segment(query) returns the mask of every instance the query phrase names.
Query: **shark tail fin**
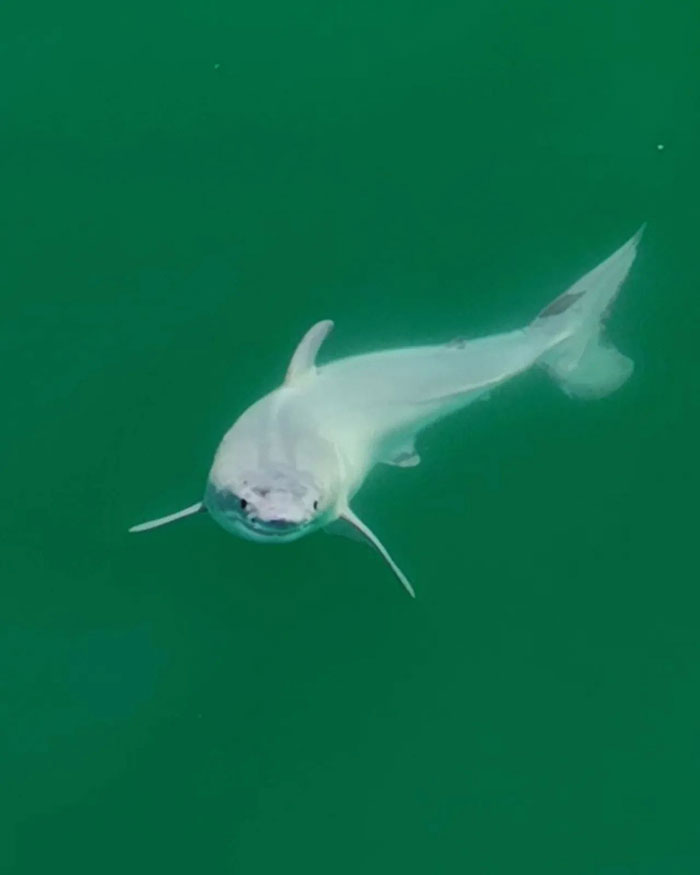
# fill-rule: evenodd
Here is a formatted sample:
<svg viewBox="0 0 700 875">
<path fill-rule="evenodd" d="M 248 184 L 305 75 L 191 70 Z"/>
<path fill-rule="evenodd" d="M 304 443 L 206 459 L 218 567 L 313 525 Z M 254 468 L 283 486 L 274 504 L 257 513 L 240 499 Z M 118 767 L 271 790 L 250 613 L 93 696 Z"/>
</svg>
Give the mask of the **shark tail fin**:
<svg viewBox="0 0 700 875">
<path fill-rule="evenodd" d="M 633 237 L 607 259 L 587 274 L 545 308 L 530 328 L 535 331 L 540 330 L 562 332 L 564 336 L 540 357 L 539 363 L 569 396 L 589 399 L 604 397 L 622 386 L 633 373 L 634 362 L 614 347 L 604 336 L 604 321 L 635 259 L 638 245 L 644 230 L 643 225 Z"/>
<path fill-rule="evenodd" d="M 545 368 L 568 396 L 586 400 L 593 400 L 607 396 L 618 389 L 629 379 L 634 369 L 634 361 L 623 354 L 613 345 L 600 336 L 594 336 L 573 364 L 567 361 L 563 356 L 556 358 L 549 364 L 544 364 Z"/>
</svg>

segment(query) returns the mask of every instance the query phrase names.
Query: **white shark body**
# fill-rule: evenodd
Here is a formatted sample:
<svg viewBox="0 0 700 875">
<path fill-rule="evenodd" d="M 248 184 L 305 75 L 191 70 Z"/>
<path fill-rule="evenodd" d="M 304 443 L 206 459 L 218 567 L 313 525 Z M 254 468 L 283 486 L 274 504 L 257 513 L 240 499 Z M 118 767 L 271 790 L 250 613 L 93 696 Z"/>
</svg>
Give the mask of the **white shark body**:
<svg viewBox="0 0 700 875">
<path fill-rule="evenodd" d="M 350 500 L 379 461 L 404 467 L 419 464 L 414 442 L 422 428 L 476 400 L 489 391 L 535 365 L 543 366 L 569 395 L 587 398 L 603 397 L 621 386 L 631 374 L 634 364 L 603 338 L 603 321 L 634 260 L 643 228 L 629 241 L 545 308 L 532 323 L 520 330 L 467 341 L 378 352 L 346 358 L 318 367 L 315 354 L 334 325 L 328 320 L 314 324 L 301 341 L 291 361 L 283 384 L 244 412 L 225 435 L 215 455 L 203 501 L 161 519 L 133 527 L 131 532 L 149 529 L 206 509 L 226 529 L 254 541 L 291 541 L 319 528 L 345 523 L 375 546 L 412 596 L 413 589 L 377 537 L 350 510 Z"/>
</svg>

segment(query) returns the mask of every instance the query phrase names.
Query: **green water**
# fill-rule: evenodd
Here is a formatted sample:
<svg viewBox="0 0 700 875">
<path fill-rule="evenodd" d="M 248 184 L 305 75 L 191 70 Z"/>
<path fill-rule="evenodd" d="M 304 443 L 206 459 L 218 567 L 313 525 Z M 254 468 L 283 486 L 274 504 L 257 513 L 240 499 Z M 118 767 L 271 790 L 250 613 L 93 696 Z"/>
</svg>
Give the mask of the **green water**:
<svg viewBox="0 0 700 875">
<path fill-rule="evenodd" d="M 700 8 L 692 2 L 483 0 L 467 3 L 235 3 L 26 4 L 13 0 L 0 13 L 2 196 L 2 454 L 0 648 L 1 865 L 7 873 L 217 873 L 564 875 L 696 875 L 700 870 L 700 596 L 697 571 L 698 303 Z M 288 546 L 265 547 L 236 540 L 203 516 L 137 538 L 126 527 L 197 501 L 218 439 L 243 408 L 279 382 L 298 337 L 317 318 L 337 321 L 326 356 L 517 328 L 647 220 L 650 228 L 609 328 L 615 341 L 638 362 L 634 377 L 618 394 L 592 404 L 574 403 L 535 372 L 425 435 L 418 469 L 378 469 L 355 502 L 415 583 L 419 599 L 410 601 L 378 558 L 360 544 L 319 534 Z"/>
</svg>

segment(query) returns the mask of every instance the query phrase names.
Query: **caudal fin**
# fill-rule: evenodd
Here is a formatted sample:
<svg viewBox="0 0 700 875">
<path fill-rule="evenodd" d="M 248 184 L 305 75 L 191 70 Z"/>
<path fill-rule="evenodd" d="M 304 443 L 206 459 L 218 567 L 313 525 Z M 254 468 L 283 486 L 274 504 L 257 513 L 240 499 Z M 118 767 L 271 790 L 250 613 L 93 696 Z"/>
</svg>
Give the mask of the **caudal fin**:
<svg viewBox="0 0 700 875">
<path fill-rule="evenodd" d="M 544 364 L 546 368 L 567 395 L 589 400 L 605 397 L 618 389 L 628 380 L 634 369 L 634 361 L 623 354 L 598 334 L 592 338 L 575 364 L 571 369 L 562 368 L 560 363 Z"/>
<path fill-rule="evenodd" d="M 578 281 L 543 310 L 532 325 L 532 330 L 562 331 L 566 335 L 539 359 L 539 363 L 559 384 L 566 393 L 572 396 L 588 399 L 604 397 L 622 386 L 633 372 L 634 362 L 617 350 L 604 336 L 604 321 L 635 259 L 638 245 L 644 230 L 643 225 L 635 235 L 607 259 Z"/>
</svg>

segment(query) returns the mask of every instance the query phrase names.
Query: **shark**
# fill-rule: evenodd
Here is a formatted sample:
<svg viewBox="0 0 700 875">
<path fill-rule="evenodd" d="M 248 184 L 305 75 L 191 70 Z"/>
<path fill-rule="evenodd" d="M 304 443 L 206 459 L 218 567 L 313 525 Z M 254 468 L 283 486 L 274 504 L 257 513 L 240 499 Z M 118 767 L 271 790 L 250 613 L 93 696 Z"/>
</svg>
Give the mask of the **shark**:
<svg viewBox="0 0 700 875">
<path fill-rule="evenodd" d="M 409 594 L 415 598 L 414 587 L 379 538 L 351 507 L 352 500 L 374 467 L 382 463 L 404 468 L 420 464 L 415 440 L 426 427 L 492 393 L 494 389 L 534 367 L 542 368 L 568 396 L 589 400 L 604 397 L 621 387 L 633 373 L 633 362 L 608 340 L 605 326 L 610 309 L 633 264 L 644 229 L 643 225 L 629 240 L 541 310 L 529 324 L 520 329 L 473 339 L 457 338 L 443 344 L 416 346 L 355 355 L 318 365 L 318 352 L 334 326 L 330 319 L 319 321 L 305 333 L 292 355 L 282 384 L 247 408 L 224 435 L 216 451 L 201 500 L 177 512 L 131 527 L 130 532 L 142 532 L 204 512 L 227 531 L 260 544 L 291 542 L 321 529 L 353 535 L 374 547 Z"/>
</svg>

